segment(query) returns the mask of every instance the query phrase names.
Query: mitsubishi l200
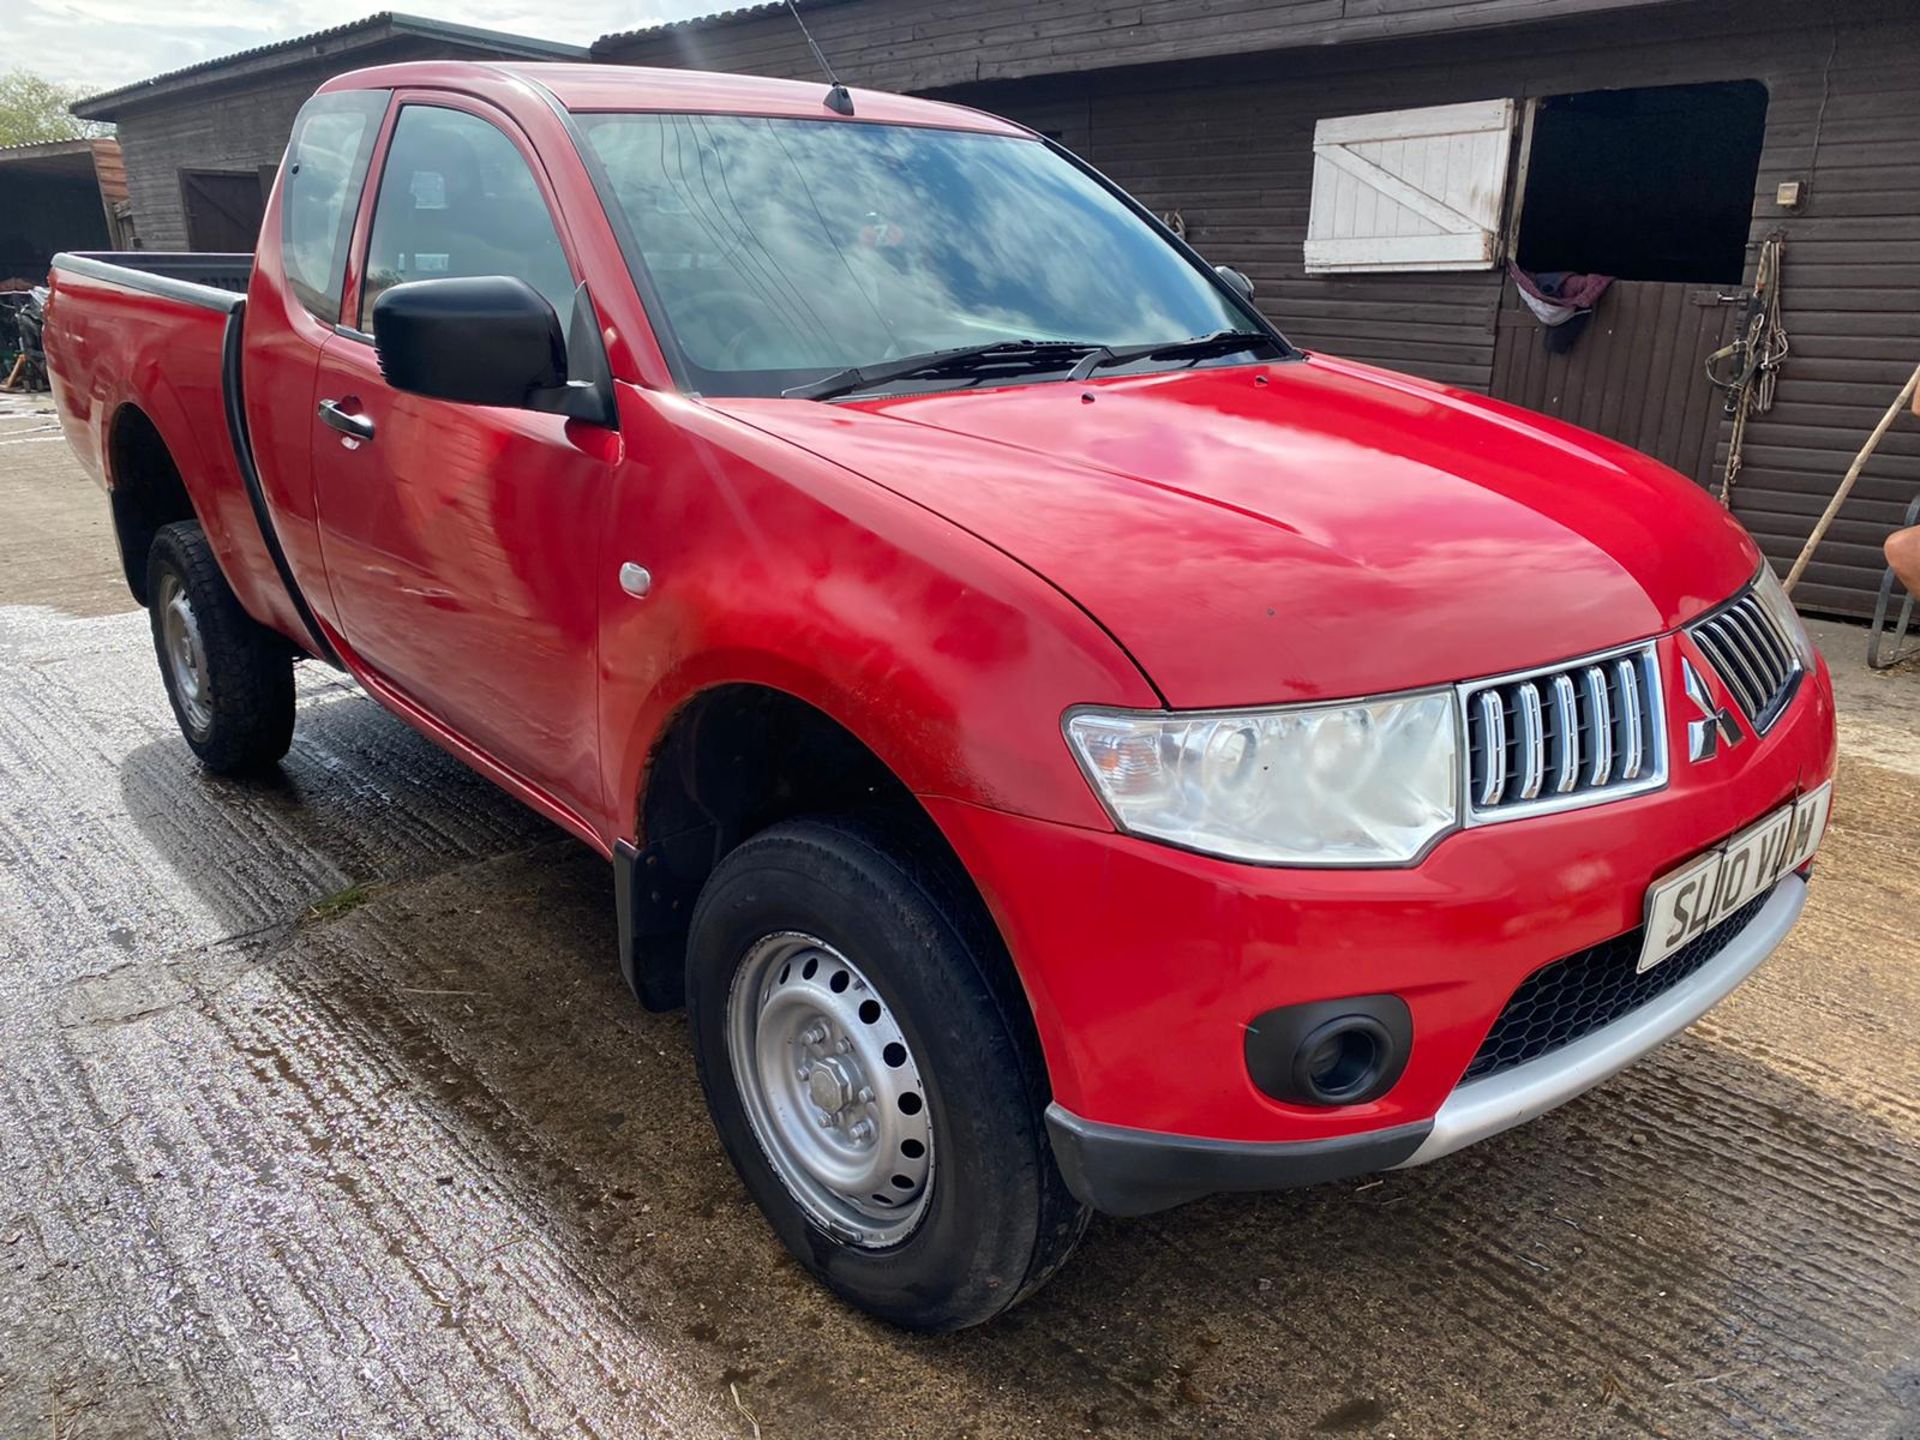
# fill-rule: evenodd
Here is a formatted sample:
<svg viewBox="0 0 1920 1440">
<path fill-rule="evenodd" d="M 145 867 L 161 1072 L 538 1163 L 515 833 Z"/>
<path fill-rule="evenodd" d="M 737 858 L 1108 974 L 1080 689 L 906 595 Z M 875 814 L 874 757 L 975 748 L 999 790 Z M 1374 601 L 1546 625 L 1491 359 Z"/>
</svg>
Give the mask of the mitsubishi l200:
<svg viewBox="0 0 1920 1440">
<path fill-rule="evenodd" d="M 755 78 L 571 65 L 412 63 L 332 79 L 301 110 L 253 255 L 63 255 L 55 262 L 45 341 L 59 415 L 74 449 L 107 486 L 128 586 L 149 612 L 162 677 L 187 745 L 216 772 L 270 768 L 292 743 L 295 662 L 341 667 L 383 706 L 612 861 L 624 973 L 647 1006 L 682 1006 L 720 1141 L 782 1242 L 841 1296 L 900 1325 L 943 1330 L 987 1320 L 1038 1287 L 1071 1252 L 1092 1210 L 1141 1215 L 1206 1193 L 1292 1186 L 1431 1161 L 1558 1106 L 1681 1030 L 1762 964 L 1800 914 L 1828 811 L 1836 742 L 1829 675 L 1744 528 L 1692 483 L 1613 442 L 1479 396 L 1296 348 L 1218 271 L 1102 175 L 1024 127 L 950 104 Z"/>
</svg>

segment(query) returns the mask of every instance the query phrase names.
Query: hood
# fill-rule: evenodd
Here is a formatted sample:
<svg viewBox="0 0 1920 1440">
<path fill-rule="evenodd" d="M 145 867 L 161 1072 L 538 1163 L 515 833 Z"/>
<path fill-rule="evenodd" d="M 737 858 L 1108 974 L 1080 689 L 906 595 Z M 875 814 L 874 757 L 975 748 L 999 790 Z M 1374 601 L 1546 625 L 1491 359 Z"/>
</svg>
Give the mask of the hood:
<svg viewBox="0 0 1920 1440">
<path fill-rule="evenodd" d="M 909 497 L 1013 557 L 1068 594 L 1112 634 L 1176 709 L 1362 696 L 1547 664 L 1666 631 L 1728 597 L 1752 575 L 1760 557 L 1740 525 L 1700 489 L 1657 462 L 1597 436 L 1512 407 L 1346 361 L 1306 360 L 833 405 L 750 398 L 709 403 Z"/>
</svg>

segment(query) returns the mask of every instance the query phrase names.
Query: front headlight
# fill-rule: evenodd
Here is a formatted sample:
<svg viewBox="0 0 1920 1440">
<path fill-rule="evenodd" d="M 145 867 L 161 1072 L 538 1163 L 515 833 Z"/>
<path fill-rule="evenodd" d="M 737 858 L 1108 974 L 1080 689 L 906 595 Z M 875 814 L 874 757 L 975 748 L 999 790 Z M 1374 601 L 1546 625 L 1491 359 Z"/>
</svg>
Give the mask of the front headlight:
<svg viewBox="0 0 1920 1440">
<path fill-rule="evenodd" d="M 1446 690 L 1357 703 L 1239 711 L 1176 713 L 1078 710 L 1068 716 L 1065 733 L 1095 788 L 1121 830 L 1194 850 L 1255 863 L 1326 866 L 1410 864 L 1458 821 L 1458 725 L 1454 694 Z"/>
<path fill-rule="evenodd" d="M 1763 560 L 1754 587 L 1756 596 L 1780 630 L 1793 644 L 1803 667 L 1809 671 L 1815 670 L 1815 647 L 1786 590 L 1769 563 Z"/>
</svg>

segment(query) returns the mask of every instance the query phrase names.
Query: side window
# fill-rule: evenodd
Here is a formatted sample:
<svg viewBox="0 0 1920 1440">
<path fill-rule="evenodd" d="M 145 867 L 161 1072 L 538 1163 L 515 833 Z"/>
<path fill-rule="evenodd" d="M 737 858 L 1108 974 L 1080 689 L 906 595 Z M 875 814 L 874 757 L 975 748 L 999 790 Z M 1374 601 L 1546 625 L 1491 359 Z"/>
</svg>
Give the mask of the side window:
<svg viewBox="0 0 1920 1440">
<path fill-rule="evenodd" d="M 554 306 L 564 330 L 570 317 L 574 283 L 548 208 L 521 153 L 495 125 L 465 112 L 429 106 L 406 106 L 396 122 L 376 200 L 361 304 L 360 329 L 371 332 L 374 301 L 390 286 L 413 280 L 504 275 L 526 280 Z"/>
<path fill-rule="evenodd" d="M 313 97 L 297 115 L 287 156 L 282 203 L 282 259 L 290 287 L 302 305 L 329 326 L 339 321 L 345 263 L 355 212 L 389 92 L 381 90 L 337 92 Z"/>
</svg>

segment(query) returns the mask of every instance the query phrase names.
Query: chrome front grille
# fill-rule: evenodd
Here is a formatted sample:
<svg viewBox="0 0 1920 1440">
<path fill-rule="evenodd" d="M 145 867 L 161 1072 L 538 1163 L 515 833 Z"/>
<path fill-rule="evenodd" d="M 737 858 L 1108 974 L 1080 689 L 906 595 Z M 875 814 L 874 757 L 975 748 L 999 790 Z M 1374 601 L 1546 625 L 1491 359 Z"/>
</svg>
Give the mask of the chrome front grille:
<svg viewBox="0 0 1920 1440">
<path fill-rule="evenodd" d="M 1459 686 L 1467 744 L 1467 785 L 1469 823 L 1486 823 L 1590 805 L 1655 788 L 1666 781 L 1666 758 L 1660 676 L 1652 642 L 1559 665 Z"/>
<path fill-rule="evenodd" d="M 1803 670 L 1792 640 L 1782 634 L 1758 596 L 1750 588 L 1704 618 L 1686 627 L 1689 635 L 1726 686 L 1757 734 L 1765 734 L 1790 701 Z"/>
</svg>

